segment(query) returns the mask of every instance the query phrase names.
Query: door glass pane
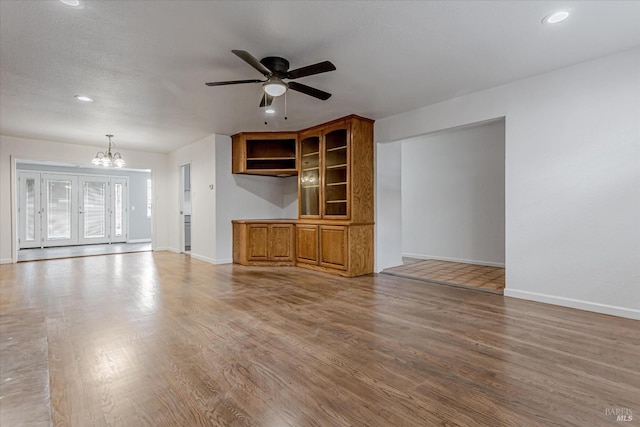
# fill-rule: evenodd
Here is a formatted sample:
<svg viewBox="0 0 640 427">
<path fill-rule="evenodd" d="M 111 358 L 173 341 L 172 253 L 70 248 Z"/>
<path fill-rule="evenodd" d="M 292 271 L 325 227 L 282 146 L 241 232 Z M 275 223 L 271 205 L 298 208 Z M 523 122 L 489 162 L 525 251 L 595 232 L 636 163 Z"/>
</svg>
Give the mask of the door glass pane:
<svg viewBox="0 0 640 427">
<path fill-rule="evenodd" d="M 124 233 L 123 226 L 123 184 L 117 182 L 114 187 L 114 236 L 118 237 L 122 237 Z"/>
<path fill-rule="evenodd" d="M 105 215 L 106 193 L 106 183 L 102 182 L 84 182 L 84 238 L 95 238 L 106 237 L 106 220 Z"/>
<path fill-rule="evenodd" d="M 332 216 L 347 216 L 347 191 L 348 169 L 347 134 L 347 129 L 340 129 L 327 133 L 325 138 L 324 167 L 324 180 L 325 185 L 324 189 L 325 205 L 324 214 Z"/>
<path fill-rule="evenodd" d="M 49 240 L 64 239 L 71 239 L 71 189 L 72 185 L 71 181 L 65 180 L 49 180 L 47 186 L 47 237 Z"/>
<path fill-rule="evenodd" d="M 319 136 L 312 136 L 304 139 L 301 143 L 301 158 L 300 199 L 300 216 L 318 216 L 320 213 L 320 207 L 319 200 L 320 196 L 319 161 L 320 157 L 319 148 Z"/>
<path fill-rule="evenodd" d="M 36 220 L 35 203 L 35 178 L 27 178 L 25 184 L 26 184 L 25 199 L 25 237 L 25 241 L 35 241 L 35 224 Z"/>
</svg>

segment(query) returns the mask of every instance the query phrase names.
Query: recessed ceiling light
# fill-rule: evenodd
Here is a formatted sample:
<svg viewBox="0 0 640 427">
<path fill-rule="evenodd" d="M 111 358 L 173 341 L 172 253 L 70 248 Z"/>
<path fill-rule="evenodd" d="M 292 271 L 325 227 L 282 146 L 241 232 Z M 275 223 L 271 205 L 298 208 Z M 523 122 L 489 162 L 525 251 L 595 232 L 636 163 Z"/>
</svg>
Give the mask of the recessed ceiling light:
<svg viewBox="0 0 640 427">
<path fill-rule="evenodd" d="M 93 102 L 94 100 L 93 98 L 83 95 L 75 95 L 75 98 L 80 101 L 85 102 Z"/>
<path fill-rule="evenodd" d="M 73 7 L 79 7 L 81 4 L 80 0 L 59 0 L 59 1 L 68 6 Z"/>
<path fill-rule="evenodd" d="M 269 114 L 273 114 L 275 113 L 275 109 L 274 109 L 270 107 L 266 109 L 265 108 L 265 113 Z"/>
<path fill-rule="evenodd" d="M 542 22 L 544 23 L 553 24 L 560 22 L 568 18 L 570 12 L 566 11 L 558 11 L 550 14 L 546 16 L 545 17 Z"/>
</svg>

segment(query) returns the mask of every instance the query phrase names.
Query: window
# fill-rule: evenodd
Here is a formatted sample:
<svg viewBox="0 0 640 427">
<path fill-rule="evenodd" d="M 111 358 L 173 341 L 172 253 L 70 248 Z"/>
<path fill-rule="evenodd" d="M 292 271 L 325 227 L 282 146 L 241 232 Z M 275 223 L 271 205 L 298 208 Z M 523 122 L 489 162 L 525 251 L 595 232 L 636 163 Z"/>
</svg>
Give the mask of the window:
<svg viewBox="0 0 640 427">
<path fill-rule="evenodd" d="M 152 206 L 152 202 L 153 198 L 152 193 L 152 181 L 151 179 L 147 179 L 147 218 L 151 218 Z"/>
</svg>

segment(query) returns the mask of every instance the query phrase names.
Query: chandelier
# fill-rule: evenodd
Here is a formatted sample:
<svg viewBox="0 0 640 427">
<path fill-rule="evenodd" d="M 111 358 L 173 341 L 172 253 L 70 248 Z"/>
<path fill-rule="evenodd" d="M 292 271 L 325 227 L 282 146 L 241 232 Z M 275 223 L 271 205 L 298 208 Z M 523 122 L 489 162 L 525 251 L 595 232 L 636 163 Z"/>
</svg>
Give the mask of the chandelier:
<svg viewBox="0 0 640 427">
<path fill-rule="evenodd" d="M 91 163 L 95 165 L 101 165 L 105 167 L 110 167 L 114 166 L 120 168 L 124 166 L 125 162 L 119 152 L 112 153 L 112 147 L 115 147 L 115 143 L 110 140 L 114 136 L 107 133 L 106 137 L 108 138 L 108 150 L 104 152 L 98 152 L 93 159 Z"/>
</svg>

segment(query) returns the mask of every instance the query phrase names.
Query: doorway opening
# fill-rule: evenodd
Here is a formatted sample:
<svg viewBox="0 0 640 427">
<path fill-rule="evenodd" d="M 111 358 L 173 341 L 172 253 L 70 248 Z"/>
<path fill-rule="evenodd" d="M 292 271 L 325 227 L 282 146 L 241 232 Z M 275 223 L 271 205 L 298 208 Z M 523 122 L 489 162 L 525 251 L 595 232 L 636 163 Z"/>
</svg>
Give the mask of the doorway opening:
<svg viewBox="0 0 640 427">
<path fill-rule="evenodd" d="M 59 258 L 107 253 L 151 250 L 151 218 L 148 206 L 148 181 L 151 177 L 150 171 L 125 169 L 109 170 L 74 165 L 19 161 L 16 165 L 17 210 L 16 214 L 18 261 Z"/>
<path fill-rule="evenodd" d="M 181 224 L 182 246 L 182 252 L 189 254 L 191 251 L 191 203 L 191 177 L 190 164 L 185 164 L 180 167 L 180 172 L 181 182 L 180 189 L 181 211 Z"/>
<path fill-rule="evenodd" d="M 499 119 L 446 130 L 401 141 L 401 167 L 402 249 L 403 265 L 385 269 L 385 273 L 443 284 L 472 288 L 502 294 L 505 286 L 505 120 Z"/>
</svg>

